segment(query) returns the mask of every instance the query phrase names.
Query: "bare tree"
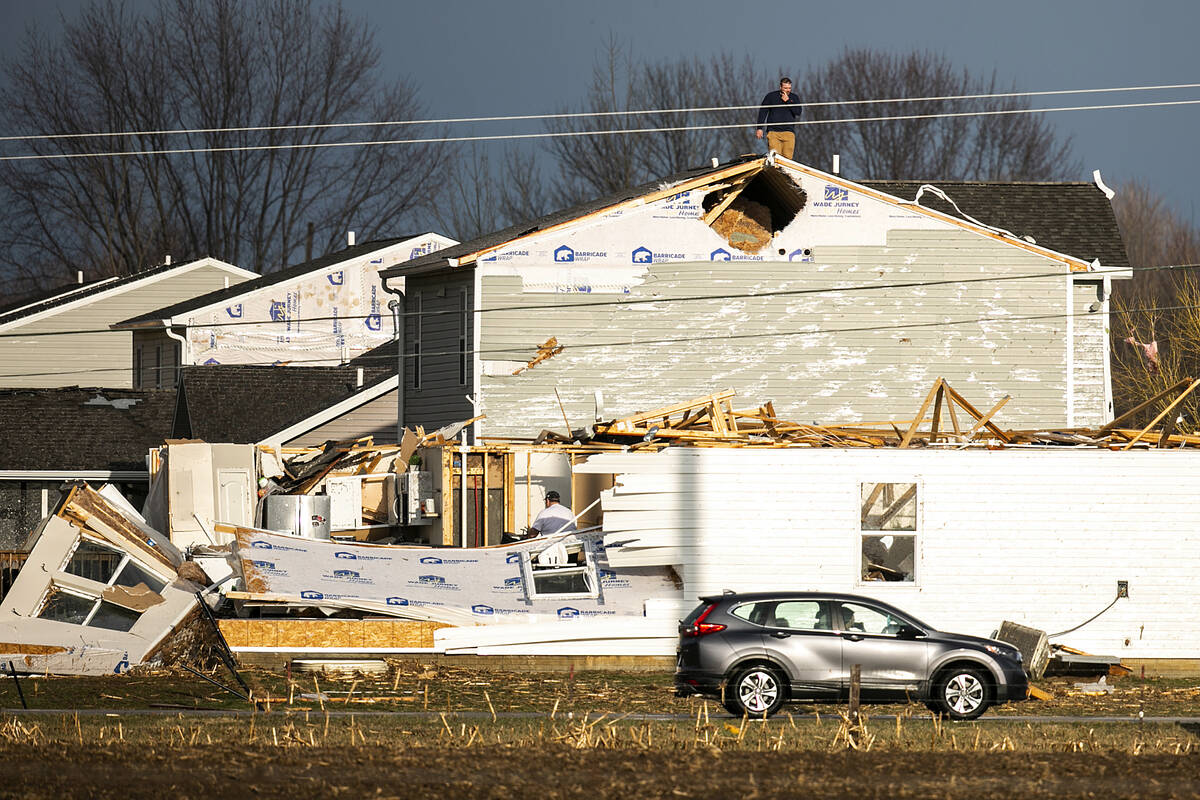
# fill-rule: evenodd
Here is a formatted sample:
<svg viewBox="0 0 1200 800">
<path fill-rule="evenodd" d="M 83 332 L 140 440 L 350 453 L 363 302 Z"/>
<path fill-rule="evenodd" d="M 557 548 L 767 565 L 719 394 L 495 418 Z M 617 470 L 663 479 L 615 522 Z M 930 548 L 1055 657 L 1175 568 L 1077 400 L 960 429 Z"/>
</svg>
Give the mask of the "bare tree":
<svg viewBox="0 0 1200 800">
<path fill-rule="evenodd" d="M 886 121 L 803 125 L 797 144 L 796 158 L 821 167 L 830 164 L 833 154 L 839 154 L 848 175 L 860 179 L 994 180 L 1060 180 L 1077 175 L 1081 167 L 1071 155 L 1070 139 L 1060 139 L 1050 124 L 1040 115 L 996 113 L 1030 108 L 1025 98 L 930 99 L 913 102 L 869 103 L 862 101 L 908 98 L 945 98 L 1013 91 L 999 87 L 995 73 L 986 80 L 954 66 L 946 57 L 925 51 L 899 55 L 868 49 L 846 49 L 839 57 L 810 72 L 797 90 L 812 121 L 888 117 Z M 955 113 L 973 116 L 902 118 Z"/>
<path fill-rule="evenodd" d="M 1112 368 L 1114 399 L 1117 413 L 1133 407 L 1186 377 L 1200 378 L 1200 229 L 1168 210 L 1161 196 L 1144 184 L 1134 181 L 1119 187 L 1113 205 L 1131 265 L 1138 269 L 1132 281 L 1116 281 L 1114 293 L 1115 312 L 1112 334 Z M 1200 397 L 1191 396 L 1181 405 L 1185 430 L 1200 429 Z M 1139 420 L 1146 424 L 1159 409 L 1148 409 Z"/>
<path fill-rule="evenodd" d="M 0 98 L 6 131 L 74 137 L 24 140 L 21 152 L 48 158 L 5 162 L 0 170 L 0 192 L 7 211 L 0 226 L 0 266 L 15 276 L 55 278 L 79 268 L 115 275 L 158 263 L 166 252 L 178 257 L 208 255 L 263 272 L 279 268 L 303 253 L 309 223 L 315 227 L 317 252 L 333 249 L 351 228 L 363 239 L 394 232 L 406 217 L 426 208 L 443 162 L 442 150 L 432 145 L 336 146 L 347 142 L 396 138 L 398 129 L 287 126 L 419 118 L 422 110 L 413 87 L 405 82 L 384 83 L 378 73 L 379 50 L 366 23 L 349 18 L 340 6 L 318 6 L 307 0 L 271 0 L 245 4 L 234 0 L 165 0 L 143 15 L 122 4 L 97 3 L 86 7 L 55 42 L 31 33 L 20 54 L 6 62 L 7 85 Z M 129 132 L 113 137 L 83 136 L 99 132 Z M 403 127 L 403 139 L 415 134 L 414 127 Z M 155 131 L 190 129 L 173 135 Z"/>
<path fill-rule="evenodd" d="M 672 110 L 704 107 L 719 108 L 747 104 L 747 96 L 766 80 L 749 59 L 739 61 L 725 52 L 704 60 L 698 57 L 673 61 L 635 62 L 627 48 L 612 38 L 594 68 L 592 80 L 578 105 L 560 109 L 564 112 L 586 112 L 600 116 L 550 120 L 546 127 L 550 137 L 545 147 L 554 160 L 557 175 L 552 194 L 559 203 L 569 204 L 616 192 L 661 176 L 705 164 L 712 157 L 726 158 L 754 150 L 753 140 L 746 135 L 753 121 L 751 113 L 728 110 L 700 112 Z M 719 126 L 745 124 L 745 128 L 690 129 L 699 126 Z"/>
<path fill-rule="evenodd" d="M 800 127 L 795 158 L 824 169 L 838 153 L 849 176 L 861 179 L 1000 180 L 1058 180 L 1076 175 L 1081 167 L 1072 157 L 1070 138 L 1061 138 L 1043 116 L 1022 114 L 905 119 L 860 123 L 822 121 L 874 117 L 1017 111 L 1030 107 L 1022 98 L 985 98 L 873 104 L 866 100 L 992 94 L 1001 91 L 995 75 L 985 80 L 953 66 L 946 57 L 924 52 L 895 55 L 869 49 L 848 49 L 832 61 L 809 72 L 797 86 L 808 123 Z M 551 121 L 546 128 L 556 136 L 545 145 L 557 168 L 556 199 L 565 204 L 609 193 L 676 171 L 705 164 L 713 155 L 723 159 L 762 149 L 753 136 L 756 110 L 733 107 L 753 105 L 785 75 L 798 74 L 785 69 L 767 73 L 749 58 L 739 60 L 728 54 L 653 62 L 636 62 L 623 45 L 611 39 L 594 69 L 592 81 L 581 102 L 566 110 L 598 112 L 634 111 L 651 113 Z M 712 129 L 627 133 L 639 129 L 687 128 L 695 126 L 719 126 Z M 657 110 L 700 107 L 726 109 L 706 112 L 664 113 Z M 593 130 L 605 135 L 584 135 Z"/>
</svg>

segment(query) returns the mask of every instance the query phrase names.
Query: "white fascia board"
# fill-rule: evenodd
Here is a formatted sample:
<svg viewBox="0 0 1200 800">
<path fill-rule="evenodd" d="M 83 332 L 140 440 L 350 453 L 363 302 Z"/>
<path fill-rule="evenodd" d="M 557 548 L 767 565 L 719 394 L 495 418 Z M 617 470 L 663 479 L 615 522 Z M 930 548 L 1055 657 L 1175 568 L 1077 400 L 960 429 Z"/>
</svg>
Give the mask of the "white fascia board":
<svg viewBox="0 0 1200 800">
<path fill-rule="evenodd" d="M 0 470 L 0 481 L 14 481 L 18 480 L 27 481 L 81 480 L 90 481 L 96 480 L 139 481 L 149 481 L 149 471 L 122 470 Z"/>
<path fill-rule="evenodd" d="M 279 447 L 284 442 L 303 434 L 389 392 L 398 388 L 400 376 L 394 375 L 385 380 L 353 395 L 303 420 L 264 438 L 255 444 Z"/>
<path fill-rule="evenodd" d="M 95 294 L 90 294 L 73 301 L 49 308 L 44 311 L 0 325 L 0 331 L 8 330 L 38 321 L 42 319 L 73 310 L 81 306 L 104 299 L 166 279 L 175 277 L 202 267 L 215 267 L 241 277 L 251 278 L 258 277 L 258 274 L 212 258 L 207 257 L 180 265 L 176 268 L 152 275 L 140 280 L 129 282 Z"/>
<path fill-rule="evenodd" d="M 310 279 L 314 276 L 336 272 L 347 263 L 357 261 L 396 249 L 411 246 L 412 242 L 430 235 L 446 241 L 445 247 L 458 242 L 436 233 L 428 233 L 373 250 L 363 252 L 358 255 L 335 262 L 319 269 L 307 272 L 277 283 L 247 288 L 245 295 L 268 288 L 275 289 L 288 286 Z M 227 297 L 219 301 L 190 310 L 181 315 L 167 319 L 170 325 L 191 325 L 193 317 L 220 310 L 234 301 L 234 297 Z M 263 276 L 253 273 L 255 278 Z"/>
<path fill-rule="evenodd" d="M 1078 280 L 1086 280 L 1090 277 L 1099 276 L 1106 276 L 1113 279 L 1126 280 L 1131 280 L 1134 276 L 1134 267 L 1113 267 L 1101 265 L 1093 265 L 1090 272 L 1084 273 L 1072 273 L 1073 277 Z"/>
</svg>

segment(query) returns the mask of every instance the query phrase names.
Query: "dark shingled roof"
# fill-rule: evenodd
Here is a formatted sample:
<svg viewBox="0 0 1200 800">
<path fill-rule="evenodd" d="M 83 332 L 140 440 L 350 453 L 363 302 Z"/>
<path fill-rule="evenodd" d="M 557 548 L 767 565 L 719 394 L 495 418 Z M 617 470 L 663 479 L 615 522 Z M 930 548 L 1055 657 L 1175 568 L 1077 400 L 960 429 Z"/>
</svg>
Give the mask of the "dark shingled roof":
<svg viewBox="0 0 1200 800">
<path fill-rule="evenodd" d="M 193 298 L 117 323 L 114 327 L 135 326 L 149 322 L 156 322 L 247 294 L 261 288 L 278 284 L 369 253 L 413 238 L 419 234 L 362 243 L 302 263 Z"/>
<path fill-rule="evenodd" d="M 24 296 L 19 300 L 0 307 L 0 324 L 11 322 L 59 306 L 84 298 L 95 295 L 182 267 L 195 261 L 159 265 L 126 275 L 102 278 L 82 284 L 74 283 Z"/>
<path fill-rule="evenodd" d="M 1038 245 L 1090 262 L 1096 258 L 1106 267 L 1129 267 L 1129 262 L 1110 201 L 1095 184 L 1078 182 L 1048 183 L 1019 182 L 891 181 L 863 181 L 862 185 L 908 200 L 915 197 L 920 186 L 927 183 L 940 189 L 958 205 L 962 213 L 940 198 L 927 191 L 922 195 L 921 205 L 961 218 L 966 214 L 990 226 L 1003 229 L 1019 237 L 1031 236 Z"/>
<path fill-rule="evenodd" d="M 364 367 L 363 388 L 356 387 L 357 368 L 353 366 L 331 367 L 303 367 L 231 365 L 191 366 L 182 368 L 172 436 L 176 438 L 192 438 L 214 443 L 254 443 L 307 418 L 395 374 L 397 365 L 393 362 Z"/>
<path fill-rule="evenodd" d="M 963 211 L 985 224 L 1010 231 L 1019 236 L 1031 235 L 1041 246 L 1088 261 L 1098 258 L 1104 266 L 1128 267 L 1128 260 L 1109 200 L 1093 183 L 1031 183 L 930 181 L 952 197 Z M 763 157 L 749 154 L 719 165 L 681 172 L 495 232 L 417 258 L 380 272 L 386 277 L 427 274 L 448 268 L 447 259 L 465 256 L 645 195 L 668 185 L 713 173 Z M 924 181 L 863 181 L 858 183 L 910 201 Z M 962 218 L 950 205 L 926 192 L 920 204 Z"/>
<path fill-rule="evenodd" d="M 137 390 L 68 387 L 64 388 L 0 389 L 0 470 L 146 470 L 145 457 L 151 448 L 159 446 L 169 436 L 176 396 L 174 390 Z"/>
</svg>

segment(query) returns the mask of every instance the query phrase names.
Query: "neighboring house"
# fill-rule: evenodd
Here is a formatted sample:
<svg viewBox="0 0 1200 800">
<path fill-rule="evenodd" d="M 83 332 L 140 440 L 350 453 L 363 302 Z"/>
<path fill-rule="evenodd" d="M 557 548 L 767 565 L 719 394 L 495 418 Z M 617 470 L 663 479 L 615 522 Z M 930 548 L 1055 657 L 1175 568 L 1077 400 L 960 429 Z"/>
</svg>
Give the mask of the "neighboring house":
<svg viewBox="0 0 1200 800">
<path fill-rule="evenodd" d="M 187 367 L 182 369 L 171 439 L 198 439 L 212 443 L 265 444 L 289 446 L 318 446 L 327 441 L 373 436 L 378 444 L 396 441 L 396 371 L 393 363 L 375 366 L 315 367 L 262 367 L 243 365 Z"/>
<path fill-rule="evenodd" d="M 917 183 L 859 184 L 781 158 L 747 157 L 725 165 L 684 173 L 433 253 L 382 272 L 387 281 L 405 281 L 404 423 L 429 428 L 483 413 L 475 435 L 530 437 L 544 428 L 580 427 L 600 415 L 609 419 L 730 388 L 754 403 L 770 397 L 781 418 L 837 423 L 883 419 L 920 402 L 938 376 L 988 405 L 1012 394 L 999 419 L 1002 427 L 1095 426 L 1111 416 L 1107 335 L 1109 280 L 1128 275 L 1128 264 L 1108 198 L 1093 184 L 946 184 L 964 214 L 925 192 L 916 204 Z"/>
<path fill-rule="evenodd" d="M 78 388 L 0 389 L 0 549 L 18 549 L 42 517 L 54 510 L 62 495 L 60 490 L 65 482 L 83 480 L 93 484 L 113 483 L 138 507 L 148 488 L 147 453 L 170 435 L 175 391 Z"/>
<path fill-rule="evenodd" d="M 384 292 L 377 274 L 380 270 L 455 243 L 451 239 L 433 233 L 359 244 L 246 282 L 125 319 L 113 328 L 132 332 L 135 358 L 141 358 L 143 384 L 152 374 L 144 367 L 147 354 L 183 342 L 178 362 L 181 366 L 226 364 L 315 366 L 340 364 L 394 338 L 394 326 L 388 304 L 393 298 Z M 177 376 L 169 375 L 169 383 L 173 386 Z"/>
<path fill-rule="evenodd" d="M 104 386 L 133 388 L 135 367 L 131 358 L 133 337 L 129 332 L 109 330 L 112 323 L 155 309 L 245 281 L 257 274 L 208 257 L 186 263 L 161 265 L 132 274 L 83 283 L 80 272 L 80 284 L 0 311 L 0 387 Z M 161 385 L 160 377 L 174 372 L 176 343 L 166 340 L 141 354 L 143 378 L 137 386 L 151 389 Z"/>
</svg>

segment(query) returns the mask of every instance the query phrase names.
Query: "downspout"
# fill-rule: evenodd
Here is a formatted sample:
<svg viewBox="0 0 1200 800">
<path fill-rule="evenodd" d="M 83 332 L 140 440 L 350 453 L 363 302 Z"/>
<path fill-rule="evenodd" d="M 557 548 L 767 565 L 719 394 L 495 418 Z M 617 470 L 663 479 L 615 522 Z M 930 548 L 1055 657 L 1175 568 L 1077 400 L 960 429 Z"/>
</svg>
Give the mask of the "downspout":
<svg viewBox="0 0 1200 800">
<path fill-rule="evenodd" d="M 174 333 L 169 320 L 161 320 L 164 327 L 164 331 L 169 338 L 181 343 L 180 356 L 175 367 L 174 385 L 178 388 L 181 369 L 184 364 L 190 364 L 191 360 L 189 343 L 187 337 L 184 335 Z"/>
<path fill-rule="evenodd" d="M 403 441 L 405 426 L 405 394 L 406 390 L 405 375 L 405 294 L 401 290 L 392 288 L 385 277 L 381 282 L 384 290 L 397 298 L 387 304 L 392 313 L 394 332 L 394 337 L 397 342 L 397 365 L 398 373 L 397 396 L 397 427 L 396 440 L 397 444 Z"/>
</svg>

